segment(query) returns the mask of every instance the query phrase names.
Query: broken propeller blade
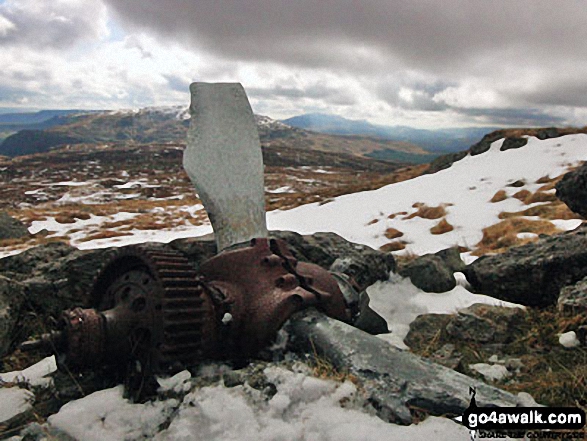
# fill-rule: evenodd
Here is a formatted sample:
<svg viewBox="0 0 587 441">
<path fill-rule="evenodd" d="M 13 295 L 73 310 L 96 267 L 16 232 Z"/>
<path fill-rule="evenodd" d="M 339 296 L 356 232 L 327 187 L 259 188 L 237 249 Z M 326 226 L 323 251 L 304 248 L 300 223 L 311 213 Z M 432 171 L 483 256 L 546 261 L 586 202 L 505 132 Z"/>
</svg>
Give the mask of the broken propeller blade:
<svg viewBox="0 0 587 441">
<path fill-rule="evenodd" d="M 195 187 L 212 223 L 217 246 L 219 252 L 234 245 L 246 242 L 253 238 L 268 236 L 265 214 L 263 167 L 262 153 L 254 116 L 244 89 L 240 83 L 194 83 L 190 85 L 191 99 L 191 119 L 183 161 L 184 168 Z"/>
</svg>

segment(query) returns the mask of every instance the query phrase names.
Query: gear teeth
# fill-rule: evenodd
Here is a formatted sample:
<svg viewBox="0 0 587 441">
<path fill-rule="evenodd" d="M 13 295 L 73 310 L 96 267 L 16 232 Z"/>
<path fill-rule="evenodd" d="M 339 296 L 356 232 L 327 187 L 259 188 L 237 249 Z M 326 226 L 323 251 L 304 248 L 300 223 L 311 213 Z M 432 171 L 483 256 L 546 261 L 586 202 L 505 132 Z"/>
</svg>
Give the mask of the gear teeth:
<svg viewBox="0 0 587 441">
<path fill-rule="evenodd" d="M 156 371 L 165 371 L 180 362 L 186 365 L 195 364 L 210 356 L 211 343 L 216 336 L 210 334 L 216 330 L 216 318 L 213 304 L 208 291 L 201 283 L 198 274 L 184 255 L 166 246 L 139 245 L 123 248 L 110 263 L 110 268 L 116 268 L 116 275 L 130 270 L 143 267 L 156 280 L 151 289 L 156 311 L 155 316 L 152 354 L 154 359 Z"/>
</svg>

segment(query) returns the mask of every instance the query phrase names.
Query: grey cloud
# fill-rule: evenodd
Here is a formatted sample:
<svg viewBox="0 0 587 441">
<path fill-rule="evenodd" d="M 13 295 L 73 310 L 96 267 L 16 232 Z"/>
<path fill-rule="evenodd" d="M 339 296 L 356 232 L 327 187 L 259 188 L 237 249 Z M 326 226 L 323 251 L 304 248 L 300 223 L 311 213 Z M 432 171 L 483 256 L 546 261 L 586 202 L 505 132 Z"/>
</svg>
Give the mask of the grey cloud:
<svg viewBox="0 0 587 441">
<path fill-rule="evenodd" d="M 481 124 L 497 126 L 528 126 L 541 127 L 562 125 L 566 124 L 566 118 L 551 114 L 539 109 L 519 109 L 515 108 L 493 109 L 479 109 L 471 108 L 467 109 L 455 108 L 451 108 L 458 113 L 469 117 Z"/>
<path fill-rule="evenodd" d="M 7 29 L 4 33 L 0 33 L 0 44 L 4 46 L 23 46 L 42 49 L 50 48 L 59 49 L 65 49 L 71 47 L 81 41 L 98 36 L 101 30 L 101 18 L 105 16 L 105 7 L 98 1 L 82 1 L 77 4 L 63 3 L 57 1 L 37 2 L 33 0 L 22 0 L 18 2 L 13 2 L 0 4 L 0 15 L 15 25 Z"/>
<path fill-rule="evenodd" d="M 170 89 L 175 91 L 184 93 L 188 94 L 190 82 L 179 76 L 175 75 L 167 74 L 169 75 L 163 75 L 168 84 Z"/>
<path fill-rule="evenodd" d="M 396 106 L 408 110 L 435 111 L 440 111 L 445 110 L 449 107 L 444 103 L 434 101 L 434 96 L 438 93 L 449 87 L 454 86 L 454 83 L 451 83 L 438 81 L 430 83 L 418 82 L 405 82 L 399 81 L 387 80 L 378 84 L 375 89 L 377 96 L 392 106 Z M 410 91 L 411 99 L 407 100 L 402 98 L 400 94 L 402 87 Z"/>
<path fill-rule="evenodd" d="M 322 100 L 331 105 L 351 105 L 357 102 L 351 94 L 344 90 L 327 86 L 323 84 L 314 84 L 304 88 L 284 86 L 279 85 L 271 88 L 249 88 L 248 93 L 253 98 L 273 99 L 280 98 L 288 98 L 294 100 L 302 99 L 306 98 L 318 100 Z"/>
<path fill-rule="evenodd" d="M 461 66 L 480 55 L 510 50 L 533 57 L 575 54 L 587 55 L 587 47 L 584 43 L 587 32 L 587 8 L 579 1 L 558 2 L 555 8 L 549 0 L 517 0 L 513 2 L 498 0 L 447 0 L 443 1 L 421 0 L 373 0 L 366 2 L 347 0 L 305 0 L 285 1 L 263 0 L 167 0 L 163 2 L 152 0 L 106 0 L 126 21 L 177 39 L 203 45 L 212 50 L 239 59 L 258 59 L 314 65 L 322 59 L 324 65 L 348 66 L 352 52 L 337 53 L 340 43 L 350 48 L 375 50 L 384 57 L 389 57 L 432 70 Z M 523 46 L 523 52 L 515 49 Z"/>
</svg>

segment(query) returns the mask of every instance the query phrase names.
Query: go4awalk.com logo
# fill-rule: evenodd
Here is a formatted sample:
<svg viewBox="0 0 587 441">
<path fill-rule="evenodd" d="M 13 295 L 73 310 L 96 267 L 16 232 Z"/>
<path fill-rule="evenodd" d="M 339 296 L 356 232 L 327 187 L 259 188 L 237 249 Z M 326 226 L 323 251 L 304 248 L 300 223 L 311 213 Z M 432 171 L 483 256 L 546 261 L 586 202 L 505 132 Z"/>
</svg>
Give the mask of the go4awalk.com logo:
<svg viewBox="0 0 587 441">
<path fill-rule="evenodd" d="M 525 439 L 585 439 L 585 432 L 567 432 L 571 431 L 577 431 L 583 428 L 586 422 L 586 413 L 581 409 L 572 407 L 477 407 L 475 399 L 475 390 L 471 389 L 471 403 L 462 416 L 462 422 L 470 431 L 472 440 L 483 438 L 525 437 Z M 552 432 L 557 431 L 565 430 L 565 432 Z"/>
</svg>

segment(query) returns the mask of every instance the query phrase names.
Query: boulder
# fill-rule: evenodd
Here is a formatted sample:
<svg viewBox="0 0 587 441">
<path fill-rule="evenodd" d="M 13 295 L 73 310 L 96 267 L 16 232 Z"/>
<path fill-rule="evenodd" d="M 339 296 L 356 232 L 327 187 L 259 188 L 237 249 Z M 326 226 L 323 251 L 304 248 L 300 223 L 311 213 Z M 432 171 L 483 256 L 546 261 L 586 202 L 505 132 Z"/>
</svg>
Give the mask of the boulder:
<svg viewBox="0 0 587 441">
<path fill-rule="evenodd" d="M 506 138 L 505 138 L 503 143 L 501 147 L 500 146 L 500 151 L 505 151 L 511 149 L 516 149 L 525 146 L 528 142 L 528 138 L 508 137 Z"/>
<path fill-rule="evenodd" d="M 467 150 L 459 152 L 446 154 L 447 155 L 442 155 L 436 158 L 431 162 L 429 167 L 425 172 L 429 174 L 435 173 L 441 170 L 451 167 L 453 163 L 458 161 L 462 159 L 467 156 L 468 152 Z"/>
<path fill-rule="evenodd" d="M 0 240 L 9 239 L 18 239 L 27 237 L 31 236 L 27 228 L 23 223 L 7 214 L 6 212 L 0 210 Z"/>
<path fill-rule="evenodd" d="M 408 351 L 401 350 L 380 339 L 339 321 L 334 320 L 310 308 L 297 314 L 285 325 L 290 338 L 289 345 L 292 350 L 308 354 L 316 354 L 327 359 L 338 371 L 347 372 L 355 376 L 368 401 L 379 417 L 386 421 L 403 424 L 410 424 L 414 420 L 409 408 L 418 408 L 433 415 L 461 415 L 470 404 L 469 387 L 475 387 L 477 392 L 476 401 L 478 405 L 484 407 L 505 406 L 510 407 L 518 405 L 518 399 L 513 395 L 423 358 Z"/>
<path fill-rule="evenodd" d="M 576 315 L 587 312 L 587 276 L 573 285 L 565 287 L 561 290 L 557 303 L 559 311 L 571 315 Z"/>
<path fill-rule="evenodd" d="M 528 306 L 546 306 L 555 304 L 563 287 L 573 284 L 587 276 L 587 227 L 580 227 L 575 230 L 557 235 L 541 238 L 536 242 L 513 248 L 502 254 L 481 257 L 466 267 L 464 272 L 474 292 L 480 293 L 500 299 Z"/>
<path fill-rule="evenodd" d="M 377 281 L 387 280 L 391 271 L 397 268 L 392 254 L 373 249 L 365 245 L 357 244 L 348 241 L 335 233 L 319 233 L 303 236 L 297 233 L 285 231 L 272 231 L 269 235 L 285 240 L 289 245 L 293 255 L 301 261 L 307 261 L 317 264 L 325 269 L 346 274 L 354 280 L 362 291 Z"/>
<path fill-rule="evenodd" d="M 469 307 L 459 310 L 457 314 L 451 318 L 446 327 L 447 334 L 452 338 L 481 343 L 507 343 L 515 339 L 517 334 L 516 330 L 516 326 L 522 319 L 525 313 L 524 309 L 495 306 L 483 304 L 475 304 Z"/>
<path fill-rule="evenodd" d="M 435 255 L 441 258 L 449 269 L 453 272 L 462 272 L 466 267 L 465 263 L 460 256 L 460 252 L 458 247 L 452 247 L 437 252 Z"/>
<path fill-rule="evenodd" d="M 408 264 L 399 271 L 399 274 L 404 277 L 409 277 L 413 284 L 424 291 L 429 292 L 435 292 L 439 293 L 452 290 L 456 285 L 456 281 L 454 277 L 453 272 L 449 267 L 444 259 L 437 255 L 428 254 L 417 258 Z"/>
<path fill-rule="evenodd" d="M 587 162 L 580 167 L 573 171 L 566 174 L 556 185 L 556 196 L 566 204 L 570 209 L 583 217 L 587 217 Z"/>
<path fill-rule="evenodd" d="M 8 351 L 13 340 L 14 331 L 19 318 L 24 298 L 24 291 L 22 286 L 17 282 L 5 277 L 0 276 L 0 357 L 4 356 Z"/>
</svg>

